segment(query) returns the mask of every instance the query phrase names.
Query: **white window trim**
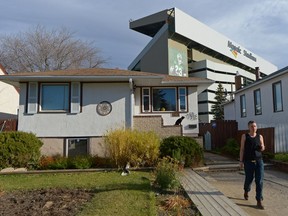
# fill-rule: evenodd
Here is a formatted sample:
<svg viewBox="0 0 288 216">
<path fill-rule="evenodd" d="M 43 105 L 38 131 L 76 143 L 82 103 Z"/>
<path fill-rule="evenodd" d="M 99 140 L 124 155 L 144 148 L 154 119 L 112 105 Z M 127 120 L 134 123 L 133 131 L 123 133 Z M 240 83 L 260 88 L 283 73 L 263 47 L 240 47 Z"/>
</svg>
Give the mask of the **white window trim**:
<svg viewBox="0 0 288 216">
<path fill-rule="evenodd" d="M 187 112 L 187 88 L 185 87 L 178 87 L 178 111 L 181 112 Z M 185 97 L 185 110 L 181 110 L 180 97 L 181 97 L 180 90 L 180 89 L 184 89 L 185 91 L 185 95 L 181 95 Z"/>
<path fill-rule="evenodd" d="M 70 93 L 71 91 L 70 105 L 70 112 L 73 113 L 80 113 L 81 94 L 81 86 L 80 82 L 73 82 L 72 81 L 71 86 Z"/>
<path fill-rule="evenodd" d="M 142 112 L 144 113 L 151 112 L 151 92 L 150 88 L 142 88 Z M 149 98 L 149 110 L 144 110 L 144 96 Z M 148 95 L 144 95 L 144 90 L 148 90 L 149 91 Z"/>
<path fill-rule="evenodd" d="M 30 114 L 36 114 L 38 110 L 38 83 L 36 82 L 29 82 L 28 85 L 28 94 L 27 113 Z"/>
</svg>

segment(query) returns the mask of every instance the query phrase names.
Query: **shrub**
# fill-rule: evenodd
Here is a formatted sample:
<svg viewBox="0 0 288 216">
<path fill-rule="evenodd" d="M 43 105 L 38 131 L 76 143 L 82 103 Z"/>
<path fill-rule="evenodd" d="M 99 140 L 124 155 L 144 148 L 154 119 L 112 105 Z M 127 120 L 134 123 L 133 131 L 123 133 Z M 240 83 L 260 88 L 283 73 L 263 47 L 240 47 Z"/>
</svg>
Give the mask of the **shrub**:
<svg viewBox="0 0 288 216">
<path fill-rule="evenodd" d="M 223 147 L 221 152 L 227 155 L 229 155 L 233 157 L 234 158 L 238 158 L 239 156 L 240 146 L 237 142 L 237 140 L 233 138 L 229 138 L 227 141 L 225 146 Z"/>
<path fill-rule="evenodd" d="M 164 138 L 162 141 L 160 147 L 160 156 L 163 157 L 169 156 L 181 162 L 183 162 L 185 167 L 196 166 L 200 164 L 203 160 L 203 150 L 200 146 L 196 141 L 196 140 L 190 137 L 176 136 L 170 136 L 172 137 Z"/>
<path fill-rule="evenodd" d="M 0 155 L 1 153 L 0 166 L 1 168 L 10 167 L 24 167 L 31 168 L 31 166 L 37 165 L 41 155 L 40 150 L 41 146 L 43 145 L 42 141 L 37 138 L 34 134 L 30 133 L 23 132 L 17 131 L 19 132 L 6 132 L 0 133 Z"/>
<path fill-rule="evenodd" d="M 155 184 L 160 187 L 160 189 L 164 190 L 171 189 L 177 189 L 180 185 L 179 181 L 177 178 L 178 166 L 178 162 L 172 158 L 168 157 L 163 157 L 158 163 L 156 167 L 155 174 Z"/>
<path fill-rule="evenodd" d="M 69 158 L 68 157 L 67 164 L 67 168 L 70 169 L 87 169 L 91 168 L 92 164 L 92 157 L 90 156 L 77 156 Z"/>
<path fill-rule="evenodd" d="M 100 157 L 96 155 L 92 157 L 92 168 L 111 168 L 116 167 L 116 165 L 111 158 L 104 157 Z"/>
<path fill-rule="evenodd" d="M 278 153 L 276 154 L 275 155 L 275 160 L 278 160 L 284 162 L 288 162 L 288 153 Z"/>
<path fill-rule="evenodd" d="M 106 134 L 105 141 L 108 147 L 108 152 L 112 159 L 118 167 L 123 167 L 129 162 L 133 166 L 150 166 L 154 165 L 157 161 L 159 153 L 159 149 L 160 141 L 159 137 L 153 132 L 142 132 L 128 129 L 128 130 L 121 129 L 117 129 L 109 132 Z"/>
</svg>

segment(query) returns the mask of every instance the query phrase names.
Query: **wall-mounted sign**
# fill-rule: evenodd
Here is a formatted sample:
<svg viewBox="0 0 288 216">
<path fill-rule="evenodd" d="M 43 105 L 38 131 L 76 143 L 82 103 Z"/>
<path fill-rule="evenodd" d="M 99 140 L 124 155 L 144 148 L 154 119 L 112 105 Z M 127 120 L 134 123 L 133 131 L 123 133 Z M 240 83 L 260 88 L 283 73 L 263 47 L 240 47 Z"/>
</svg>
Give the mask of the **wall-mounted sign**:
<svg viewBox="0 0 288 216">
<path fill-rule="evenodd" d="M 227 45 L 234 57 L 237 58 L 238 54 L 241 54 L 246 57 L 255 62 L 257 61 L 257 59 L 255 56 L 254 57 L 252 53 L 247 51 L 248 50 L 243 49 L 243 53 L 241 47 L 239 46 L 234 45 L 231 41 L 228 41 L 228 45 Z"/>
</svg>

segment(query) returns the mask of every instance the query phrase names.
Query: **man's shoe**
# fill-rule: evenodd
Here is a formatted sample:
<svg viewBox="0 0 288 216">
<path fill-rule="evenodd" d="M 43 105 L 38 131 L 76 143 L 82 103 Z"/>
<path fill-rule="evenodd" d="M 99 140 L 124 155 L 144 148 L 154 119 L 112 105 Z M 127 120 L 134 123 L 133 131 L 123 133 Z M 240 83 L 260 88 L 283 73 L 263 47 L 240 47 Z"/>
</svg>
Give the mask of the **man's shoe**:
<svg viewBox="0 0 288 216">
<path fill-rule="evenodd" d="M 257 206 L 259 209 L 263 209 L 264 211 L 264 206 L 263 206 L 261 201 L 257 201 Z"/>
<path fill-rule="evenodd" d="M 244 196 L 245 200 L 248 200 L 249 196 L 248 197 L 248 192 L 244 192 Z"/>
</svg>

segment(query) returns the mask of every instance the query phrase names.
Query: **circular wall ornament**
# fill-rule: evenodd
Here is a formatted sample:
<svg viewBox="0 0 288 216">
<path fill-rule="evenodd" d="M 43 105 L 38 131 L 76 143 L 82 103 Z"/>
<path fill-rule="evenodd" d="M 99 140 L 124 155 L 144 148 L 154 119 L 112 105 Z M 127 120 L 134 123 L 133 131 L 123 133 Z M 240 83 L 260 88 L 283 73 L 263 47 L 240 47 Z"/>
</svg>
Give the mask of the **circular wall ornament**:
<svg viewBox="0 0 288 216">
<path fill-rule="evenodd" d="M 103 101 L 101 102 L 97 105 L 96 110 L 99 115 L 104 116 L 108 115 L 112 110 L 112 106 L 110 102 L 106 101 Z"/>
</svg>

